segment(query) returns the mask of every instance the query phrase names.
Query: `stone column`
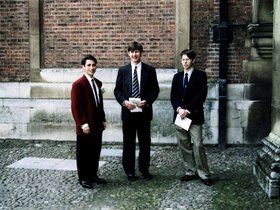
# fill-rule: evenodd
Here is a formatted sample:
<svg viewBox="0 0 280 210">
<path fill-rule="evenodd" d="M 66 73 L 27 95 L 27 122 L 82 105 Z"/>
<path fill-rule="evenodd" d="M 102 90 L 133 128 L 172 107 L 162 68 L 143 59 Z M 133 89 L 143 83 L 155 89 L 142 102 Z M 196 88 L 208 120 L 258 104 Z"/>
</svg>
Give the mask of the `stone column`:
<svg viewBox="0 0 280 210">
<path fill-rule="evenodd" d="M 190 47 L 190 0 L 176 0 L 176 47 L 175 68 L 179 69 L 181 67 L 180 58 L 180 53 L 181 51 Z"/>
<path fill-rule="evenodd" d="M 31 82 L 34 82 L 40 80 L 39 70 L 40 66 L 40 1 L 38 0 L 29 0 L 29 31 L 30 51 L 30 78 Z"/>
<path fill-rule="evenodd" d="M 261 141 L 264 143 L 262 149 L 258 153 L 256 161 L 253 168 L 254 170 L 254 174 L 257 178 L 257 180 L 260 185 L 270 198 L 280 196 L 280 84 L 280 20 L 280 0 L 274 0 L 273 35 L 273 47 L 272 70 L 272 85 L 271 122 L 271 131 L 269 135 Z"/>
<path fill-rule="evenodd" d="M 273 9 L 273 0 L 252 0 L 252 22 L 247 26 L 249 38 L 248 38 L 251 49 L 250 59 L 248 61 L 244 61 L 243 66 L 243 71 L 246 77 L 246 82 L 244 86 L 244 93 L 243 95 L 245 100 L 251 104 L 248 107 L 248 120 L 245 125 L 243 133 L 244 137 L 243 141 L 250 143 L 254 142 L 259 143 L 261 139 L 265 137 L 270 133 L 271 127 L 271 99 L 272 69 L 273 21 L 273 16 L 271 12 Z"/>
</svg>

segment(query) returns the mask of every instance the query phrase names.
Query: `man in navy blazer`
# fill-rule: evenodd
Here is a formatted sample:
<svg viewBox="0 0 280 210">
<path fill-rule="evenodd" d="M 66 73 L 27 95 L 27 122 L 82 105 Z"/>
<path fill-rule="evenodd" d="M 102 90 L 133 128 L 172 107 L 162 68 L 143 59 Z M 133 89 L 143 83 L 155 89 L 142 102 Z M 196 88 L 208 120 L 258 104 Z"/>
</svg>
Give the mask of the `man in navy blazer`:
<svg viewBox="0 0 280 210">
<path fill-rule="evenodd" d="M 101 91 L 102 82 L 95 78 L 94 77 L 97 66 L 97 60 L 93 55 L 88 55 L 83 58 L 81 62 L 84 74 L 72 84 L 71 95 L 71 110 L 76 126 L 77 141 L 76 144 L 76 157 L 79 182 L 81 186 L 88 189 L 93 188 L 93 183 L 104 184 L 107 182 L 103 179 L 98 177 L 97 173 L 98 169 L 102 142 L 102 131 L 106 128 L 105 119 L 105 114 L 103 106 L 103 99 Z"/>
<path fill-rule="evenodd" d="M 122 106 L 121 117 L 123 124 L 123 156 L 122 161 L 123 167 L 129 181 L 134 181 L 138 178 L 135 174 L 135 160 L 136 138 L 136 133 L 138 137 L 139 149 L 138 167 L 144 179 L 150 180 L 153 176 L 149 173 L 150 157 L 151 134 L 150 129 L 151 121 L 153 117 L 153 109 L 152 105 L 157 98 L 160 91 L 156 74 L 155 68 L 142 62 L 141 59 L 143 48 L 141 44 L 137 42 L 133 42 L 128 48 L 128 53 L 131 62 L 128 64 L 119 68 L 114 91 L 114 94 L 118 103 Z M 139 102 L 134 102 L 129 99 L 133 97 L 133 87 L 132 82 L 134 73 L 137 73 L 137 88 L 140 92 L 138 98 Z"/>
<path fill-rule="evenodd" d="M 172 81 L 171 94 L 171 101 L 174 111 L 174 122 L 177 115 L 183 119 L 187 117 L 192 120 L 192 121 L 188 131 L 176 125 L 178 144 L 182 154 L 186 173 L 181 179 L 181 181 L 189 181 L 194 179 L 198 176 L 204 184 L 210 186 L 211 184 L 210 174 L 202 138 L 202 125 L 204 122 L 204 114 L 203 105 L 207 96 L 207 79 L 206 72 L 198 70 L 193 67 L 196 55 L 194 51 L 190 50 L 185 50 L 180 53 L 181 59 L 181 63 L 184 69 L 185 70 L 175 74 Z"/>
</svg>

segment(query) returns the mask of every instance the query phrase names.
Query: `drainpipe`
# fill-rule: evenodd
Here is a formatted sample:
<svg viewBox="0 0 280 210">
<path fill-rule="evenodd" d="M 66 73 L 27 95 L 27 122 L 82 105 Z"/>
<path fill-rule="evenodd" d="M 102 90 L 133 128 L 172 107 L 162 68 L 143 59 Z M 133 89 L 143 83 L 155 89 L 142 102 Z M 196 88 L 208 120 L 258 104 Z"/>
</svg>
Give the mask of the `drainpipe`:
<svg viewBox="0 0 280 210">
<path fill-rule="evenodd" d="M 227 0 L 220 0 L 220 18 L 219 25 L 213 27 L 213 41 L 219 43 L 219 79 L 218 83 L 219 87 L 219 100 L 218 98 L 219 106 L 219 116 L 218 139 L 218 146 L 222 148 L 226 148 L 227 121 L 226 117 L 227 113 L 227 68 L 227 54 L 228 44 L 231 40 L 232 35 L 231 34 L 228 23 L 227 16 L 228 9 L 227 6 Z"/>
</svg>

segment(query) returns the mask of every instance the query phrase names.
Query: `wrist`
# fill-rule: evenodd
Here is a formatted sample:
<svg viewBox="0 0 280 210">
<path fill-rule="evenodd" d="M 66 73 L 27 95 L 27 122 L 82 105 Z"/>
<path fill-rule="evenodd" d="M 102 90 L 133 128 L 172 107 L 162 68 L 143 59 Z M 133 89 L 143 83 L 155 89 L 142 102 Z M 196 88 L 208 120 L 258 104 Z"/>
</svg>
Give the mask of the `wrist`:
<svg viewBox="0 0 280 210">
<path fill-rule="evenodd" d="M 178 107 L 176 111 L 177 111 L 178 114 L 181 108 L 182 109 L 181 107 Z"/>
</svg>

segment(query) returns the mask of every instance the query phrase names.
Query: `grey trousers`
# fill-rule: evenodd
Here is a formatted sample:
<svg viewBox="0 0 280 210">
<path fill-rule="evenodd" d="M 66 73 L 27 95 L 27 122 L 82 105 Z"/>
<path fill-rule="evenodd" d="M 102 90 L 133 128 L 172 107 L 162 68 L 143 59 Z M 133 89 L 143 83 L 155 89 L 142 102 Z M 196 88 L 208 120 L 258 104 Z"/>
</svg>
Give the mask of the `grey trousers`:
<svg viewBox="0 0 280 210">
<path fill-rule="evenodd" d="M 204 146 L 202 142 L 202 125 L 191 125 L 189 129 L 189 131 L 187 131 L 177 126 L 174 127 L 176 127 L 176 131 L 179 149 L 180 149 L 183 159 L 186 172 L 186 175 L 194 175 L 198 174 L 199 177 L 203 179 L 210 178 L 210 174 L 206 155 Z"/>
</svg>

